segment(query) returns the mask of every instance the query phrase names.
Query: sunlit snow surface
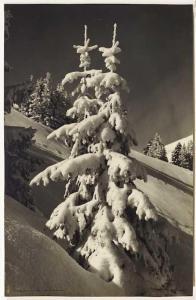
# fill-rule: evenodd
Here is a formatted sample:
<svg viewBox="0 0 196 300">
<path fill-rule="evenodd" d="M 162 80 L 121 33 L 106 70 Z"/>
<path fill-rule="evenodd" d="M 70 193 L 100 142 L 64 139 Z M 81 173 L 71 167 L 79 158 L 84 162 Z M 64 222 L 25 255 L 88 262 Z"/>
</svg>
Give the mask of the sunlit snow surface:
<svg viewBox="0 0 196 300">
<path fill-rule="evenodd" d="M 147 194 L 153 204 L 157 209 L 160 214 L 167 219 L 174 225 L 178 227 L 185 232 L 192 235 L 193 233 L 193 172 L 189 170 L 172 165 L 160 160 L 154 158 L 148 157 L 138 152 L 132 150 L 130 155 L 142 162 L 146 168 L 148 175 L 147 182 L 145 183 L 140 180 L 135 181 L 137 187 Z"/>
</svg>

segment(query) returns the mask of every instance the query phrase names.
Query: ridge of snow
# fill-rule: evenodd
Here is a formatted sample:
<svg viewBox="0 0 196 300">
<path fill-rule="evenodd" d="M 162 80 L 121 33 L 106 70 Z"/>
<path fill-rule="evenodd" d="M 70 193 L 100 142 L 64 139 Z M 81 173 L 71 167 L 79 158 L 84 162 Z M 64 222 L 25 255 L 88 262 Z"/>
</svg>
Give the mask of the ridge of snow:
<svg viewBox="0 0 196 300">
<path fill-rule="evenodd" d="M 150 168 L 156 170 L 157 173 L 160 173 L 167 177 L 171 178 L 175 181 L 178 181 L 187 186 L 191 188 L 193 188 L 193 172 L 187 169 L 182 168 L 180 167 L 158 159 L 156 158 L 150 157 L 143 154 L 132 149 L 129 155 L 134 158 L 138 160 L 140 162 L 145 166 Z"/>
<path fill-rule="evenodd" d="M 40 123 L 38 123 L 29 118 L 25 116 L 21 113 L 13 109 L 12 109 L 11 113 L 5 115 L 4 125 L 14 129 L 18 127 L 23 128 L 32 128 L 36 130 L 35 134 L 33 139 L 35 140 L 35 146 L 53 155 L 62 159 L 63 158 L 67 155 L 68 151 L 65 146 L 64 142 L 59 141 L 57 142 L 54 140 L 47 140 L 47 136 L 52 133 L 53 130 L 46 126 Z"/>
</svg>

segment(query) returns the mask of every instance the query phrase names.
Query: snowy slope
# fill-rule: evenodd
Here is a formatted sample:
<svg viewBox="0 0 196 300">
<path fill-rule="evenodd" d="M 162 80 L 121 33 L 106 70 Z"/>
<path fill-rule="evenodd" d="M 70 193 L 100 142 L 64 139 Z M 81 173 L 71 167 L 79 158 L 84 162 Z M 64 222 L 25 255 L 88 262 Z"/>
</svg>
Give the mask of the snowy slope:
<svg viewBox="0 0 196 300">
<path fill-rule="evenodd" d="M 175 268 L 175 280 L 178 290 L 182 290 L 186 295 L 191 294 L 192 285 L 191 282 L 192 277 L 193 245 L 193 172 L 164 162 L 154 158 L 148 157 L 136 151 L 132 150 L 130 155 L 134 157 L 144 165 L 147 171 L 148 177 L 147 184 L 139 180 L 135 182 L 138 187 L 147 194 L 159 213 L 161 222 L 164 230 L 168 231 L 168 240 L 169 238 L 169 233 L 173 233 L 174 239 L 178 241 L 169 246 L 170 255 Z M 11 115 L 6 116 L 6 124 L 10 126 L 22 126 L 26 127 L 31 126 L 37 129 L 36 136 L 36 147 L 34 151 L 36 155 L 45 157 L 45 164 L 49 165 L 59 160 L 61 155 L 55 149 L 60 149 L 62 155 L 65 147 L 54 141 L 50 144 L 44 145 L 46 142 L 46 137 L 51 130 L 24 117 L 18 112 L 12 111 Z M 47 219 L 54 208 L 63 200 L 64 188 L 64 183 L 55 183 L 51 182 L 46 188 L 42 187 L 33 187 L 33 193 L 36 205 Z M 188 279 L 185 282 L 184 278 Z"/>
<path fill-rule="evenodd" d="M 132 150 L 130 156 L 134 157 L 143 164 L 146 169 L 148 175 L 148 179 L 146 183 L 140 180 L 135 181 L 137 187 L 147 194 L 161 215 L 167 219 L 170 223 L 178 227 L 183 231 L 189 234 L 193 235 L 193 172 L 189 170 L 172 165 L 158 159 L 146 156 L 136 151 Z"/>
<path fill-rule="evenodd" d="M 40 148 L 42 150 L 50 153 L 60 158 L 64 158 L 65 157 L 67 152 L 65 147 L 63 143 L 59 141 L 58 143 L 52 140 L 48 141 L 46 138 L 53 130 L 47 127 L 28 118 L 19 112 L 13 109 L 12 109 L 11 113 L 5 115 L 5 126 L 16 127 L 22 127 L 26 128 L 31 127 L 36 130 L 35 134 L 35 138 L 36 146 Z"/>
<path fill-rule="evenodd" d="M 107 283 L 100 279 L 97 275 L 87 272 L 82 268 L 68 255 L 64 249 L 49 237 L 44 225 L 45 219 L 37 216 L 36 214 L 23 206 L 10 197 L 6 196 L 5 203 L 5 262 L 6 285 L 5 288 L 6 296 L 39 296 L 43 295 L 68 296 L 124 296 L 123 291 L 117 287 L 112 283 Z"/>
<path fill-rule="evenodd" d="M 193 135 L 194 134 L 190 135 L 184 138 L 180 139 L 165 146 L 167 152 L 167 156 L 170 163 L 171 161 L 172 151 L 174 150 L 176 146 L 179 142 L 183 145 L 183 144 L 187 145 L 190 140 L 193 140 Z"/>
</svg>

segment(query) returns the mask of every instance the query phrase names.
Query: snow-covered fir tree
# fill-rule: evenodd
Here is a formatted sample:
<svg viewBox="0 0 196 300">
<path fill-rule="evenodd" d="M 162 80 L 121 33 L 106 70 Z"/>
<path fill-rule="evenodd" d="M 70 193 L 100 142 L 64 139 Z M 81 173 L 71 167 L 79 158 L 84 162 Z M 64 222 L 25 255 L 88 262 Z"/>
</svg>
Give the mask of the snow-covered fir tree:
<svg viewBox="0 0 196 300">
<path fill-rule="evenodd" d="M 36 121 L 41 123 L 53 129 L 56 129 L 64 124 L 68 122 L 68 118 L 66 116 L 65 112 L 70 106 L 66 91 L 64 89 L 61 83 L 58 83 L 54 89 L 51 85 L 51 73 L 47 72 L 45 78 L 41 78 L 34 82 L 32 77 L 31 81 L 31 85 L 27 86 L 26 92 L 26 96 L 21 97 L 22 101 L 18 108 L 24 115 L 33 119 Z"/>
<path fill-rule="evenodd" d="M 179 142 L 176 146 L 173 152 L 172 153 L 172 163 L 175 165 L 180 166 L 180 155 L 182 148 L 182 144 Z"/>
<path fill-rule="evenodd" d="M 149 140 L 150 141 L 146 144 L 148 145 L 143 149 L 143 153 L 146 155 L 148 155 L 150 147 L 152 146 L 152 143 L 153 139 Z"/>
<path fill-rule="evenodd" d="M 189 162 L 187 148 L 185 144 L 183 144 L 182 147 L 179 157 L 180 162 L 180 166 L 184 168 L 189 169 Z"/>
<path fill-rule="evenodd" d="M 187 145 L 187 157 L 189 168 L 188 166 L 189 170 L 193 170 L 193 153 L 194 149 L 193 140 L 190 140 Z"/>
<path fill-rule="evenodd" d="M 47 121 L 48 117 L 47 108 L 48 104 L 50 101 L 50 83 L 51 73 L 47 72 L 45 77 L 37 80 L 34 86 L 34 88 L 29 98 L 29 101 L 24 102 L 21 110 L 26 116 L 31 118 L 36 121 L 44 124 L 47 125 Z"/>
<path fill-rule="evenodd" d="M 65 141 L 66 145 L 71 146 L 70 157 L 47 168 L 32 179 L 31 184 L 47 186 L 50 181 L 65 181 L 64 199 L 54 210 L 46 224 L 57 239 L 63 239 L 67 250 L 83 267 L 90 271 L 98 273 L 105 281 L 112 281 L 123 288 L 130 295 L 141 293 L 149 286 L 160 289 L 170 284 L 172 274 L 167 251 L 166 239 L 157 225 L 158 216 L 154 207 L 146 195 L 137 188 L 134 182 L 137 178 L 146 181 L 146 173 L 142 166 L 134 159 L 129 157 L 130 147 L 137 142 L 133 131 L 128 133 L 127 118 L 127 113 L 123 103 L 122 90 L 128 91 L 127 82 L 116 72 L 116 67 L 120 62 L 117 56 L 121 51 L 119 43 L 116 39 L 116 23 L 114 27 L 112 45 L 108 48 L 100 46 L 99 50 L 105 59 L 105 64 L 108 71 L 90 69 L 90 52 L 98 47 L 90 45 L 90 40 L 87 36 L 87 26 L 85 26 L 84 45 L 74 46 L 80 56 L 80 66 L 83 70 L 70 73 L 66 75 L 62 82 L 63 85 L 74 85 L 73 97 L 75 95 L 75 101 L 72 108 L 68 110 L 67 115 L 73 118 L 74 122 L 63 126 L 49 134 L 48 139 L 60 139 Z"/>
<path fill-rule="evenodd" d="M 165 146 L 162 141 L 160 136 L 157 132 L 154 137 L 149 141 L 146 148 L 144 148 L 143 153 L 148 156 L 160 159 L 161 160 L 168 162 L 167 154 L 166 151 Z"/>
<path fill-rule="evenodd" d="M 63 84 L 57 84 L 56 88 L 52 90 L 51 91 L 50 95 L 50 99 L 47 104 L 46 108 L 48 117 L 46 121 L 47 121 L 47 126 L 48 126 L 53 129 L 56 129 L 68 122 L 68 117 L 66 117 L 66 110 L 70 107 L 70 103 L 68 97 L 67 98 L 67 93 L 64 89 L 62 85 Z"/>
</svg>

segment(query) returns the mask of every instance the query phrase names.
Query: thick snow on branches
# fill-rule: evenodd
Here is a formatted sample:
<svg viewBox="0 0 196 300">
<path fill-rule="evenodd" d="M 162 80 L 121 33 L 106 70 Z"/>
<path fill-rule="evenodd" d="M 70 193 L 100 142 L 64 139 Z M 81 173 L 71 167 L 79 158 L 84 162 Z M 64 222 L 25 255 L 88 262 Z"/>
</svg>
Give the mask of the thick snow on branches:
<svg viewBox="0 0 196 300">
<path fill-rule="evenodd" d="M 103 161 L 103 155 L 96 154 L 92 153 L 87 153 L 75 158 L 70 158 L 49 167 L 39 174 L 33 178 L 30 184 L 31 185 L 35 184 L 38 185 L 43 182 L 44 186 L 48 184 L 50 179 L 53 181 L 60 180 L 67 180 L 71 177 L 73 179 L 79 175 L 84 174 L 87 172 L 93 171 L 98 169 L 102 167 Z"/>
<path fill-rule="evenodd" d="M 128 199 L 128 203 L 133 209 L 135 206 L 136 210 L 136 213 L 138 216 L 140 220 L 144 218 L 147 222 L 150 219 L 157 221 L 157 215 L 155 210 L 153 206 L 150 202 L 147 196 L 140 191 L 136 189 L 133 189 L 131 194 L 129 195 Z"/>
<path fill-rule="evenodd" d="M 96 70 L 92 69 L 92 70 L 81 71 L 77 71 L 66 74 L 63 80 L 62 81 L 62 85 L 65 85 L 67 83 L 72 83 L 77 80 L 84 77 L 98 75 L 100 73 L 102 73 L 102 70 Z"/>
<path fill-rule="evenodd" d="M 131 158 L 129 158 L 124 155 L 120 153 L 109 151 L 105 153 L 108 160 L 108 164 L 109 168 L 108 169 L 108 173 L 112 181 L 117 182 L 122 182 L 127 183 L 131 182 L 137 178 L 142 179 L 146 182 L 146 173 L 144 168 L 140 165 L 139 165 L 137 161 Z"/>
<path fill-rule="evenodd" d="M 73 135 L 78 132 L 82 137 L 84 136 L 93 134 L 96 129 L 105 121 L 104 118 L 104 114 L 99 113 L 101 114 L 90 116 L 90 117 L 85 119 L 79 123 L 70 131 L 70 135 Z"/>
<path fill-rule="evenodd" d="M 87 38 L 87 26 L 85 25 L 84 41 L 84 45 L 76 45 L 72 46 L 76 49 L 77 49 L 77 53 L 80 54 L 80 63 L 79 67 L 86 69 L 86 68 L 90 66 L 91 61 L 90 59 L 89 52 L 97 48 L 97 45 L 91 46 L 89 46 L 90 40 L 91 39 Z"/>
<path fill-rule="evenodd" d="M 80 115 L 84 117 L 90 116 L 92 114 L 96 114 L 99 108 L 103 103 L 101 100 L 95 98 L 95 99 L 88 98 L 87 96 L 83 96 L 83 97 L 78 98 L 74 103 L 72 108 L 67 111 L 67 116 L 71 116 L 73 118 L 77 117 L 75 116 L 80 116 Z"/>
<path fill-rule="evenodd" d="M 99 51 L 102 52 L 102 56 L 105 57 L 106 57 L 104 61 L 105 61 L 106 67 L 107 68 L 112 72 L 116 70 L 116 64 L 120 64 L 120 61 L 114 56 L 117 54 L 121 52 L 121 50 L 119 46 L 119 42 L 117 41 L 116 40 L 116 34 L 117 24 L 114 24 L 113 38 L 112 45 L 110 48 L 102 47 L 99 48 Z"/>
<path fill-rule="evenodd" d="M 74 91 L 73 107 L 67 111 L 66 115 L 73 119 L 73 123 L 64 125 L 51 133 L 47 139 L 62 139 L 70 148 L 70 157 L 61 162 L 49 167 L 32 179 L 31 184 L 41 184 L 45 186 L 51 181 L 61 180 L 65 182 L 65 192 L 63 202 L 56 207 L 46 225 L 53 231 L 56 238 L 66 240 L 66 247 L 79 262 L 87 269 L 93 272 L 97 272 L 103 279 L 114 282 L 123 288 L 126 284 L 135 290 L 133 277 L 138 276 L 145 278 L 155 286 L 161 288 L 161 286 L 168 283 L 171 277 L 169 262 L 161 236 L 155 232 L 152 223 L 158 220 L 157 213 L 147 196 L 137 189 L 134 182 L 137 178 L 146 181 L 147 177 L 144 168 L 134 159 L 129 157 L 130 145 L 137 143 L 134 131 L 128 128 L 127 114 L 122 101 L 121 89 L 128 91 L 127 83 L 121 76 L 114 72 L 119 61 L 115 56 L 122 51 L 116 38 L 116 24 L 114 27 L 112 44 L 110 48 L 100 47 L 99 50 L 105 58 L 105 63 L 110 72 L 104 72 L 100 70 L 86 70 L 90 65 L 89 52 L 93 50 L 98 46 L 89 46 L 90 41 L 87 37 L 87 27 L 85 26 L 84 46 L 74 46 L 80 55 L 80 65 L 84 70 L 80 72 L 76 71 L 66 75 L 62 82 L 63 85 L 74 83 L 79 80 L 79 84 Z M 160 251 L 159 255 L 153 251 Z"/>
<path fill-rule="evenodd" d="M 48 141 L 49 140 L 55 138 L 55 139 L 66 138 L 69 134 L 70 132 L 76 124 L 77 123 L 71 123 L 73 124 L 68 124 L 64 125 L 56 130 L 55 130 L 50 134 L 47 136 Z"/>
<path fill-rule="evenodd" d="M 116 73 L 112 72 L 106 73 L 99 72 L 93 76 L 89 77 L 86 78 L 86 81 L 87 87 L 92 88 L 98 89 L 99 88 L 111 89 L 115 91 L 116 91 L 117 88 L 120 88 L 126 91 L 129 91 L 126 80 L 120 76 Z"/>
</svg>

